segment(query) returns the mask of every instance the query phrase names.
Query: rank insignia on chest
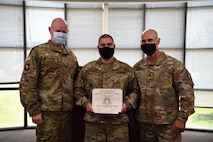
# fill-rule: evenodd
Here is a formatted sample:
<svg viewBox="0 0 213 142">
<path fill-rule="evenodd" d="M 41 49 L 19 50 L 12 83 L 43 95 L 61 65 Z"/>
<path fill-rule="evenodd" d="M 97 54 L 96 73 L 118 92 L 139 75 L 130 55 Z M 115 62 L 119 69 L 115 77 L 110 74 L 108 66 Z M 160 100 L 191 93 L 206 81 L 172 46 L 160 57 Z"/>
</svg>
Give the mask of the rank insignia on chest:
<svg viewBox="0 0 213 142">
<path fill-rule="evenodd" d="M 169 79 L 165 78 L 164 78 L 162 83 L 163 83 L 164 86 L 168 86 L 171 85 L 171 81 Z"/>
</svg>

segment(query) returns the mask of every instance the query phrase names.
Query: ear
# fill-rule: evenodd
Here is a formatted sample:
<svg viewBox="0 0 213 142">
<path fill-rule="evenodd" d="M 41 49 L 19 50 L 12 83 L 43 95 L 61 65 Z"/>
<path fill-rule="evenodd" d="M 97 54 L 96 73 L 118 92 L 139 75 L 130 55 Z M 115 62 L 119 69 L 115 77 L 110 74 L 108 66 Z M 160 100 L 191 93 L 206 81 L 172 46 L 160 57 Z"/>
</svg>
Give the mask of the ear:
<svg viewBox="0 0 213 142">
<path fill-rule="evenodd" d="M 51 32 L 51 27 L 48 27 L 48 28 L 50 35 L 52 31 Z"/>
<path fill-rule="evenodd" d="M 160 38 L 158 38 L 157 41 L 157 45 L 161 44 L 160 43 Z"/>
</svg>

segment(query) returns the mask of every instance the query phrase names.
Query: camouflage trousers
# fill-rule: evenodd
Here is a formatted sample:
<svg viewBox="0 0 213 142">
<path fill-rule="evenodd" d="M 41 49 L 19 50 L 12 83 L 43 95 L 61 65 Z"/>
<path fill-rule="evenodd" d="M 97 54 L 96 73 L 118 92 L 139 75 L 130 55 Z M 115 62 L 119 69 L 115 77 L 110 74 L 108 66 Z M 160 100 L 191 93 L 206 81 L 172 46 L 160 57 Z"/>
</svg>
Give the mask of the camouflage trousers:
<svg viewBox="0 0 213 142">
<path fill-rule="evenodd" d="M 91 122 L 85 122 L 85 133 L 84 142 L 129 142 L 129 137 L 128 124 L 107 124 Z"/>
<path fill-rule="evenodd" d="M 144 123 L 140 123 L 140 141 L 143 142 L 181 142 L 182 137 L 180 132 L 174 132 L 172 129 L 172 124 L 154 124 Z"/>
<path fill-rule="evenodd" d="M 71 142 L 72 126 L 72 112 L 42 112 L 43 123 L 38 125 L 37 124 L 36 130 L 37 142 Z"/>
</svg>

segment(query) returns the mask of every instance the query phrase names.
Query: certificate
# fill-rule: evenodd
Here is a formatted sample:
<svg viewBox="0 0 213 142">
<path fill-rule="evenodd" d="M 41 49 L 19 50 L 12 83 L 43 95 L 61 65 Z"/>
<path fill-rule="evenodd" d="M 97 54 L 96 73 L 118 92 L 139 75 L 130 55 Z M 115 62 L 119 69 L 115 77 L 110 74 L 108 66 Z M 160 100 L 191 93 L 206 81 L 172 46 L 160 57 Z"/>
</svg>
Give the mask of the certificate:
<svg viewBox="0 0 213 142">
<path fill-rule="evenodd" d="M 123 93 L 122 89 L 106 88 L 96 88 L 92 90 L 92 106 L 94 113 L 105 114 L 119 114 L 117 113 L 121 112 L 123 101 Z"/>
</svg>

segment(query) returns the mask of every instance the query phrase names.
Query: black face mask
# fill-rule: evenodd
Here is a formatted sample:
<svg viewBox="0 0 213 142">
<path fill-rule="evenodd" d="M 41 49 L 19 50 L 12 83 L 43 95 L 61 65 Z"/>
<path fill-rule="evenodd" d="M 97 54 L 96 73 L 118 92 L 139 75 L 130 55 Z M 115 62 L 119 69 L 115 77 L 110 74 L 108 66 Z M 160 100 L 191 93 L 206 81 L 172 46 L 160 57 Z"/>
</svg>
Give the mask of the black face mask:
<svg viewBox="0 0 213 142">
<path fill-rule="evenodd" d="M 104 47 L 103 48 L 99 48 L 99 52 L 101 57 L 105 59 L 108 59 L 112 57 L 114 53 L 114 48 Z"/>
<path fill-rule="evenodd" d="M 141 49 L 147 56 L 151 56 L 156 50 L 156 44 L 143 44 L 142 46 L 141 44 Z"/>
</svg>

